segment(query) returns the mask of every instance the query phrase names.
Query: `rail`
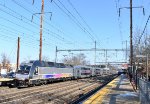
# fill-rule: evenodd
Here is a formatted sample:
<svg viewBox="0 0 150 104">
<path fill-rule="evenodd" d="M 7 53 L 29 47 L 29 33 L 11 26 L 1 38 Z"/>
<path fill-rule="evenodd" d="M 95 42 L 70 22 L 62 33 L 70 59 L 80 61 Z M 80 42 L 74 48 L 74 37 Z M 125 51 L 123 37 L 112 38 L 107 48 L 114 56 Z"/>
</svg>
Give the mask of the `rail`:
<svg viewBox="0 0 150 104">
<path fill-rule="evenodd" d="M 112 75 L 108 76 L 104 78 L 105 80 L 105 82 L 96 88 L 81 96 L 77 99 L 76 99 L 70 103 L 68 104 L 79 104 L 86 100 L 88 98 L 99 90 L 105 86 L 110 82 L 117 77 L 119 76 L 117 75 Z M 103 78 L 102 77 L 102 79 L 103 79 Z"/>
</svg>

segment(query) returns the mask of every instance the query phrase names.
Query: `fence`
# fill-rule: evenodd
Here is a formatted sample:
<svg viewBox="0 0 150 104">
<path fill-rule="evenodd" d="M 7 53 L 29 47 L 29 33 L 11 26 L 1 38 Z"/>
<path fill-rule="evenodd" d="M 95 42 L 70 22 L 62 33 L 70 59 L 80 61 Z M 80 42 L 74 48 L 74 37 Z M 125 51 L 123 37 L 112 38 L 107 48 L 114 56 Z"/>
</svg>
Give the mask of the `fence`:
<svg viewBox="0 0 150 104">
<path fill-rule="evenodd" d="M 138 81 L 139 93 L 141 104 L 150 104 L 150 82 L 148 82 L 144 80 L 139 78 Z"/>
</svg>

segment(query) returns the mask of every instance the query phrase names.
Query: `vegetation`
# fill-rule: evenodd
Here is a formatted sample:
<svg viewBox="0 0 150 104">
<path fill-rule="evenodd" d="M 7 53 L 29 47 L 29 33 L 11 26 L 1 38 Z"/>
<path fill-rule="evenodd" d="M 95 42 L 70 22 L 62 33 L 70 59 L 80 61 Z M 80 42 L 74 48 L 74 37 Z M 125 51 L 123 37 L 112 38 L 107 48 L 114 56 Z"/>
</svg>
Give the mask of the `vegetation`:
<svg viewBox="0 0 150 104">
<path fill-rule="evenodd" d="M 1 56 L 1 61 L 2 65 L 1 63 L 1 68 L 4 68 L 8 69 L 10 62 L 9 58 L 7 57 L 6 53 L 2 53 Z"/>
<path fill-rule="evenodd" d="M 150 56 L 150 34 L 147 30 L 145 33 L 146 34 L 141 35 L 141 31 L 139 30 L 137 30 L 134 35 L 133 44 L 133 50 L 134 50 L 133 54 L 134 58 L 133 56 L 133 61 L 137 63 L 139 67 L 138 70 L 139 73 L 144 74 L 146 73 L 146 60 L 147 62 L 146 58 L 136 58 L 136 55 L 144 55 L 144 56 L 148 55 Z M 150 66 L 150 61 L 148 65 L 148 71 L 149 69 L 150 70 Z M 150 76 L 150 71 L 149 74 Z M 150 57 L 148 58 L 150 59 Z"/>
<path fill-rule="evenodd" d="M 70 59 L 70 57 L 66 57 L 63 59 L 63 63 L 73 65 L 84 65 L 88 64 L 88 61 L 86 61 L 86 57 L 83 53 L 79 53 L 81 54 L 78 54 L 74 56 L 73 55 Z"/>
</svg>

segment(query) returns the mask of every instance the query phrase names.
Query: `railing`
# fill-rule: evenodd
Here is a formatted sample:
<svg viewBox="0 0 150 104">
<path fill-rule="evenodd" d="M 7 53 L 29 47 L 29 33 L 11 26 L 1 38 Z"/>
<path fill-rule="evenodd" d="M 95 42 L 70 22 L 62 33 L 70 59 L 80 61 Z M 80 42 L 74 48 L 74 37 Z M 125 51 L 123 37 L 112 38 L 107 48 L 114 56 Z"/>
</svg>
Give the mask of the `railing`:
<svg viewBox="0 0 150 104">
<path fill-rule="evenodd" d="M 144 79 L 138 78 L 138 83 L 139 91 L 139 95 L 141 103 L 142 104 L 150 104 L 150 82 L 145 81 Z"/>
</svg>

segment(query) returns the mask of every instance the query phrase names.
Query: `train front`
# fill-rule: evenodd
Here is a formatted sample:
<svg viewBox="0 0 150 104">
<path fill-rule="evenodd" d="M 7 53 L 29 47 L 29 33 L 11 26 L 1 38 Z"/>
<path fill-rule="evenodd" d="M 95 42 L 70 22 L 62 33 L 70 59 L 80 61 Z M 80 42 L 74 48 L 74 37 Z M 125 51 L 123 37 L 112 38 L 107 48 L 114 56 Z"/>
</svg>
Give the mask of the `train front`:
<svg viewBox="0 0 150 104">
<path fill-rule="evenodd" d="M 12 85 L 17 87 L 20 86 L 28 86 L 30 76 L 30 72 L 32 65 L 32 63 L 30 63 L 26 64 L 20 65 L 20 67 L 17 71 L 15 75 L 15 78 L 12 84 Z"/>
</svg>

